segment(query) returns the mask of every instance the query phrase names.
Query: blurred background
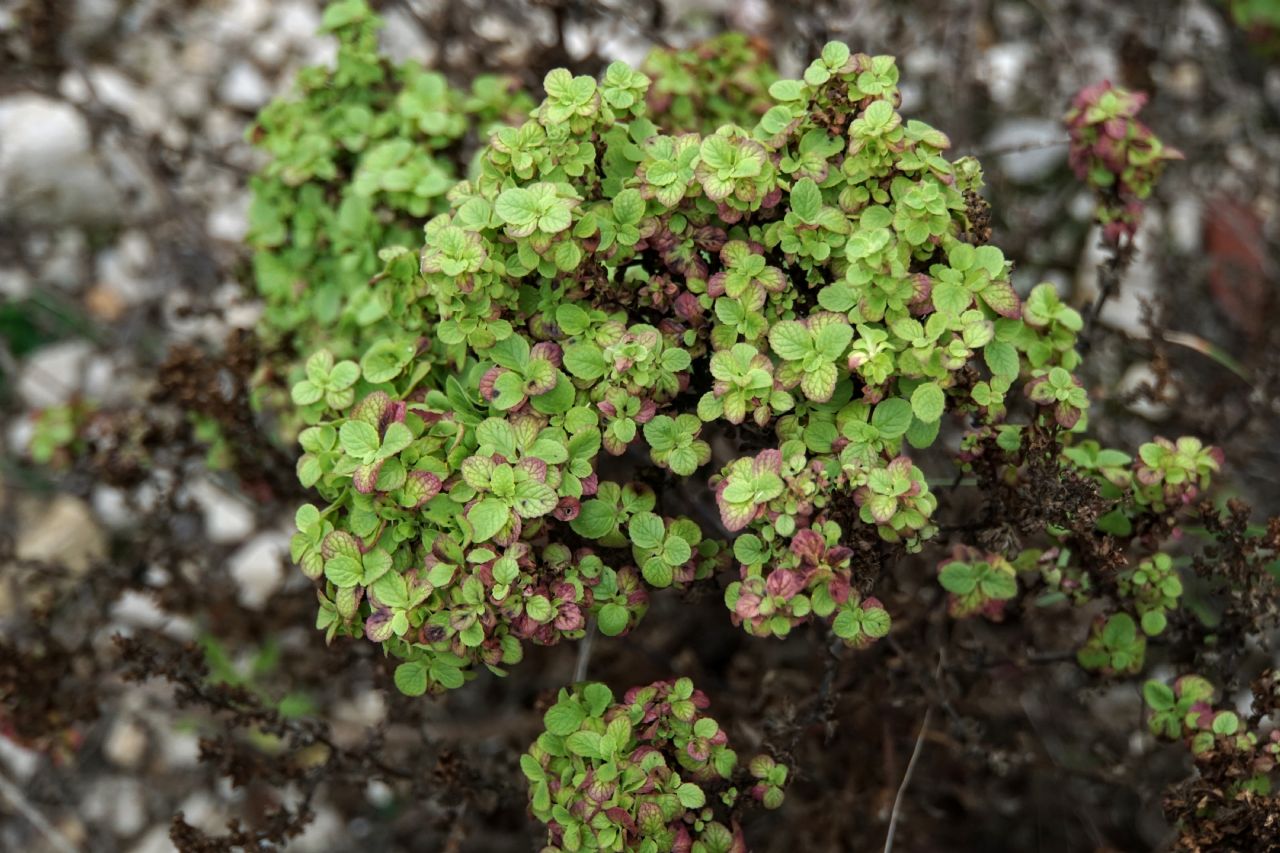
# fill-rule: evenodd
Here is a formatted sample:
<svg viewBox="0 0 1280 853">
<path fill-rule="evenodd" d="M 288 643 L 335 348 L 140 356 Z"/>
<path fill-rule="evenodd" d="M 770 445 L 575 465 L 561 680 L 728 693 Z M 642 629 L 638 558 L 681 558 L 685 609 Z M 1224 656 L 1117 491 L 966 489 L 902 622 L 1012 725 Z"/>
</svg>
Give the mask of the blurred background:
<svg viewBox="0 0 1280 853">
<path fill-rule="evenodd" d="M 334 43 L 318 34 L 320 0 L 0 0 L 0 701 L 0 849 L 19 851 L 297 850 L 518 851 L 539 849 L 540 828 L 526 817 L 516 757 L 540 729 L 541 705 L 574 670 L 573 648 L 534 649 L 510 679 L 487 677 L 438 701 L 399 697 L 373 644 L 322 641 L 311 584 L 288 561 L 294 507 L 306 496 L 294 477 L 292 452 L 273 443 L 249 404 L 259 313 L 247 248 L 249 177 L 263 161 L 245 137 L 255 112 L 289 88 L 297 68 L 333 60 Z M 1152 435 L 1197 434 L 1227 450 L 1225 489 L 1267 515 L 1280 507 L 1280 337 L 1275 268 L 1280 184 L 1280 5 L 1273 0 L 906 0 L 828 3 L 757 0 L 390 0 L 378 4 L 387 54 L 433 66 L 463 84 L 484 70 L 515 74 L 537 93 L 544 72 L 559 65 L 593 74 L 614 58 L 639 64 L 652 46 L 684 46 L 729 29 L 757 37 L 785 75 L 795 76 L 828 39 L 899 58 L 904 112 L 949 134 L 953 155 L 978 154 L 985 167 L 994 241 L 1015 264 L 1018 290 L 1049 280 L 1077 307 L 1096 297 L 1097 238 L 1089 193 L 1068 170 L 1062 114 L 1079 88 L 1105 78 L 1152 95 L 1142 119 L 1187 158 L 1168 167 L 1150 207 L 1119 297 L 1107 302 L 1085 366 L 1098 438 L 1129 450 Z M 946 720 L 931 737 L 896 850 L 1159 850 L 1170 838 L 1159 807 L 1162 789 L 1188 772 L 1183 756 L 1141 734 L 1141 701 L 1133 687 L 1100 688 L 1071 666 L 986 661 L 959 676 Z M 641 633 L 596 645 L 590 673 L 620 687 L 673 672 L 692 675 L 746 750 L 768 738 L 791 743 L 801 775 L 783 808 L 746 826 L 753 850 L 877 850 L 924 705 L 919 686 L 933 663 L 889 646 L 842 661 L 830 710 L 810 713 L 825 664 L 820 639 L 803 633 L 782 644 L 748 640 L 712 594 L 693 605 L 659 597 Z M 983 626 L 987 647 L 999 647 L 1002 628 Z"/>
</svg>

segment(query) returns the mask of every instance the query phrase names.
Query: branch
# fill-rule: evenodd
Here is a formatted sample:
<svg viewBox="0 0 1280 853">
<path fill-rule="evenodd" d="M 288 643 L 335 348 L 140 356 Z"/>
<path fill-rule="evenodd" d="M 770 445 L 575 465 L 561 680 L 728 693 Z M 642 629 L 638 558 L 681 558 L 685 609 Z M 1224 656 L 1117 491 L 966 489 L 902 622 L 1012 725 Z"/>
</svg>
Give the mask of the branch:
<svg viewBox="0 0 1280 853">
<path fill-rule="evenodd" d="M 916 741 L 902 780 L 897 791 L 890 815 L 884 848 L 884 853 L 891 853 L 895 834 L 897 821 L 906 790 L 910 782 L 925 739 L 926 733 L 929 727 L 934 706 L 930 704 L 926 709 Z"/>
</svg>

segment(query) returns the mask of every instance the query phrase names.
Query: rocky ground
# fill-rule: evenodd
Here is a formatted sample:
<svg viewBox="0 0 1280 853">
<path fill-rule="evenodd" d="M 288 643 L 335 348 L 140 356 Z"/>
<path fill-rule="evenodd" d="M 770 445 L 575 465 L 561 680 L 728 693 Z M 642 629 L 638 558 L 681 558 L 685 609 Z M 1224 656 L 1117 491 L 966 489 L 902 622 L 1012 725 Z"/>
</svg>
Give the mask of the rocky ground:
<svg viewBox="0 0 1280 853">
<path fill-rule="evenodd" d="M 327 653 L 310 628 L 310 584 L 287 564 L 294 486 L 263 474 L 263 489 L 245 491 L 245 478 L 208 466 L 195 441 L 160 449 L 139 477 L 95 477 L 82 467 L 55 474 L 29 464 L 28 448 L 40 410 L 78 400 L 127 413 L 172 404 L 157 396 L 158 368 L 175 345 L 194 345 L 216 360 L 235 330 L 252 330 L 258 313 L 246 264 L 247 179 L 260 160 L 244 139 L 250 118 L 305 64 L 326 61 L 333 47 L 315 35 L 320 5 L 312 0 L 0 0 L 0 386 L 5 454 L 0 491 L 0 635 L 21 636 L 33 612 L 81 596 L 57 628 L 70 659 L 45 662 L 95 684 L 101 698 L 65 744 L 0 742 L 0 849 L 169 851 L 171 817 L 179 810 L 193 826 L 219 833 L 229 817 L 261 810 L 264 791 L 233 787 L 201 757 L 206 712 L 177 706 L 174 687 L 154 678 L 139 686 L 121 682 L 113 635 L 154 631 L 180 641 L 211 639 L 228 672 L 256 690 L 321 708 L 338 742 L 353 749 L 375 733 L 393 743 L 411 726 L 431 737 L 456 736 L 460 710 L 481 713 L 466 739 L 531 736 L 530 718 L 501 686 L 409 715 L 365 656 Z M 797 3 L 671 0 L 658 15 L 624 2 L 506 4 L 386 2 L 388 50 L 466 74 L 484 66 L 527 72 L 552 57 L 589 65 L 597 56 L 636 59 L 656 40 L 681 42 L 731 25 L 767 36 L 790 72 L 828 37 L 900 57 L 906 112 L 949 132 L 956 151 L 983 156 L 997 242 L 1017 261 L 1019 286 L 1052 280 L 1078 305 L 1093 299 L 1098 258 L 1088 193 L 1070 177 L 1060 116 L 1080 86 L 1105 77 L 1155 93 L 1145 120 L 1187 158 L 1168 170 L 1141 236 L 1139 257 L 1101 318 L 1110 331 L 1093 342 L 1091 376 L 1104 438 L 1126 446 L 1151 433 L 1196 432 L 1228 445 L 1230 489 L 1273 511 L 1280 500 L 1274 266 L 1280 196 L 1280 75 L 1214 3 L 1081 0 Z M 322 787 L 312 803 L 316 817 L 288 849 L 529 849 L 530 826 L 476 828 L 442 806 L 431 841 L 408 830 L 389 785 Z M 1154 790 L 1139 791 L 1128 841 L 1153 849 L 1165 835 Z M 556 684 L 572 665 L 571 652 L 543 653 L 537 689 Z M 324 677 L 296 663 L 305 654 L 343 674 L 344 683 L 323 694 Z M 1130 731 L 1135 697 L 1101 695 L 1097 702 L 1120 702 Z M 1103 849 L 1106 820 L 1091 844 L 1043 849 Z"/>
</svg>

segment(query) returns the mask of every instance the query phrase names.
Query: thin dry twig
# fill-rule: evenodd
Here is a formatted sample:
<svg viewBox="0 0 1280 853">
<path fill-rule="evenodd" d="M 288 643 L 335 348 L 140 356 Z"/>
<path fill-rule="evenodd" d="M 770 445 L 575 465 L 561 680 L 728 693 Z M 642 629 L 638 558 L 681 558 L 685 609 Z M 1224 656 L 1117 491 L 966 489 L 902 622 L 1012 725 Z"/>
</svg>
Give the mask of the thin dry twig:
<svg viewBox="0 0 1280 853">
<path fill-rule="evenodd" d="M 21 815 L 44 836 L 52 848 L 62 853 L 76 853 L 76 847 L 49 822 L 47 818 L 35 808 L 18 786 L 8 779 L 6 775 L 0 773 L 0 795 L 11 803 Z"/>
<path fill-rule="evenodd" d="M 576 683 L 586 680 L 595 633 L 595 622 L 593 618 L 588 620 L 586 627 L 586 633 L 578 648 L 578 654 L 575 666 L 573 681 Z"/>
<path fill-rule="evenodd" d="M 931 721 L 934 705 L 930 704 L 926 709 L 916 741 L 901 782 L 897 791 L 890 815 L 884 848 L 884 853 L 889 853 L 892 849 L 896 828 L 897 821 L 905 794 L 910 782 L 925 739 Z"/>
</svg>

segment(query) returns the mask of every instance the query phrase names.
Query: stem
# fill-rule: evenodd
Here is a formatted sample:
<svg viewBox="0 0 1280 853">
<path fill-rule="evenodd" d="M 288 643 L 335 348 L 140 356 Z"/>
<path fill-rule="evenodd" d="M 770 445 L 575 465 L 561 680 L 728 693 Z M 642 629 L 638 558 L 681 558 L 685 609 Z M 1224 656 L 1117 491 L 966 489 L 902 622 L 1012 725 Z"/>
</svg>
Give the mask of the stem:
<svg viewBox="0 0 1280 853">
<path fill-rule="evenodd" d="M 76 853 L 76 847 L 52 825 L 45 816 L 38 811 L 21 790 L 3 774 L 0 774 L 0 794 L 12 804 L 45 838 L 51 847 L 59 853 Z"/>
<path fill-rule="evenodd" d="M 916 741 L 902 780 L 896 794 L 890 816 L 883 853 L 891 853 L 895 834 L 897 821 L 906 790 L 910 782 L 921 751 L 926 733 L 930 724 L 934 705 L 930 704 L 926 709 Z"/>
<path fill-rule="evenodd" d="M 585 635 L 579 646 L 572 682 L 577 683 L 586 680 L 595 634 L 595 618 L 588 618 Z"/>
</svg>

